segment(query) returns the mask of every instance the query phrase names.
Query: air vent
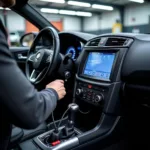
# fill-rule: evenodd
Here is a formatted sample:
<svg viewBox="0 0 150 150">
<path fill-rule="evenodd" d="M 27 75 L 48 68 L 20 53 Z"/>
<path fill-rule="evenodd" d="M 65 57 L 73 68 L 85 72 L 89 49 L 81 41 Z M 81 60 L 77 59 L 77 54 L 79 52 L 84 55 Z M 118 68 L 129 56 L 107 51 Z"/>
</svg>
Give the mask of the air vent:
<svg viewBox="0 0 150 150">
<path fill-rule="evenodd" d="M 100 42 L 100 39 L 96 39 L 91 41 L 88 43 L 88 46 L 98 46 Z"/>
<path fill-rule="evenodd" d="M 105 46 L 123 46 L 127 43 L 124 43 L 128 40 L 124 38 L 108 38 L 108 39 Z"/>
</svg>

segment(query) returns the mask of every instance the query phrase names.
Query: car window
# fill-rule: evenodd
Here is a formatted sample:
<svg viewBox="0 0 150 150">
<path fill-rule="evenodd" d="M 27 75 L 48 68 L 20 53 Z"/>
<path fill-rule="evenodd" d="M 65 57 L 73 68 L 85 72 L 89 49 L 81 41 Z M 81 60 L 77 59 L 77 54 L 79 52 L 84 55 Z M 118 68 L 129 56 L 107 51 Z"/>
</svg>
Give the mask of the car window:
<svg viewBox="0 0 150 150">
<path fill-rule="evenodd" d="M 10 46 L 21 46 L 20 41 L 20 39 L 24 34 L 32 32 L 36 32 L 40 31 L 36 27 L 21 16 L 14 12 L 8 9 L 5 9 L 5 10 L 1 8 L 0 11 L 0 17 L 4 24 L 8 34 L 8 42 Z"/>
<path fill-rule="evenodd" d="M 95 34 L 100 35 L 98 34 L 113 33 L 127 32 L 130 33 L 150 33 L 150 1 L 148 0 L 80 0 L 43 0 L 30 0 L 29 3 L 31 5 L 37 10 L 49 21 L 53 24 L 56 24 L 57 26 L 60 30 L 73 31 L 78 31 Z"/>
</svg>

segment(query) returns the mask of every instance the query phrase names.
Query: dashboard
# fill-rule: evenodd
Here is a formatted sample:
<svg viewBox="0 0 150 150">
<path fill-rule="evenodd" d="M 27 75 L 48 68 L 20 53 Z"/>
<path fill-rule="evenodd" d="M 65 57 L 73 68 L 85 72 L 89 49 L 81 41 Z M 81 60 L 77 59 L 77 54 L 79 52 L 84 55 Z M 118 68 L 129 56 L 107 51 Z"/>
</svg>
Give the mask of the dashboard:
<svg viewBox="0 0 150 150">
<path fill-rule="evenodd" d="M 75 73 L 75 78 L 71 81 L 73 92 L 73 102 L 80 106 L 81 120 L 80 117 L 78 128 L 80 124 L 83 131 L 88 131 L 94 127 L 98 128 L 97 124 L 100 118 L 102 122 L 108 117 L 105 123 L 103 124 L 108 125 L 112 120 L 113 126 L 117 122 L 113 123 L 115 116 L 119 116 L 116 120 L 120 119 L 122 114 L 128 110 L 136 107 L 136 104 L 139 103 L 150 108 L 150 65 L 150 35 L 142 34 L 106 34 L 98 36 L 92 35 L 88 35 L 81 33 L 66 33 L 62 32 L 64 33 L 59 33 L 60 41 L 60 53 L 65 54 L 71 53 L 77 69 L 73 70 Z M 88 132 L 88 137 L 86 133 L 86 138 L 83 139 L 83 135 L 79 136 L 79 141 L 87 143 L 93 135 L 100 136 L 102 134 L 100 129 L 99 131 L 94 129 L 94 133 L 92 132 Z M 51 40 L 48 41 L 43 38 L 42 44 L 38 46 L 52 47 Z M 138 109 L 139 113 L 142 111 Z M 104 126 L 99 126 L 102 127 L 102 131 Z M 86 113 L 86 117 L 84 117 Z"/>
<path fill-rule="evenodd" d="M 76 85 L 74 93 L 74 99 L 76 99 L 76 103 L 84 102 L 99 107 L 103 107 L 103 112 L 110 114 L 118 114 L 121 108 L 120 103 L 120 91 L 125 92 L 123 96 L 128 95 L 130 100 L 130 103 L 136 100 L 135 104 L 138 100 L 142 103 L 145 103 L 150 105 L 148 101 L 150 97 L 149 91 L 150 79 L 150 35 L 146 34 L 131 34 L 124 33 L 120 34 L 106 34 L 98 36 L 88 41 L 85 45 L 76 62 L 78 67 L 76 75 Z"/>
<path fill-rule="evenodd" d="M 61 45 L 60 50 L 60 52 L 65 55 L 69 54 L 70 52 L 72 55 L 72 59 L 75 60 L 77 59 L 81 52 L 84 45 L 84 43 L 82 43 L 79 39 L 72 37 L 68 38 L 70 37 L 66 38 L 65 39 L 65 40 L 61 38 L 60 40 L 61 42 L 60 47 Z"/>
<path fill-rule="evenodd" d="M 96 35 L 84 33 L 78 32 L 61 32 L 59 33 L 60 43 L 60 53 L 64 55 L 66 55 L 70 53 L 72 54 L 72 59 L 75 61 L 79 56 L 82 51 L 82 50 L 84 46 L 88 41 L 89 40 L 95 37 L 96 37 Z M 44 33 L 46 34 L 42 37 L 40 39 L 37 45 L 36 51 L 37 49 L 37 51 L 42 48 L 47 48 L 49 49 L 53 48 L 53 42 L 52 37 L 48 34 Z"/>
<path fill-rule="evenodd" d="M 81 75 L 88 79 L 93 78 L 91 79 L 105 81 L 111 81 L 112 77 L 112 72 L 117 72 L 117 70 L 113 71 L 115 67 L 115 64 L 117 60 L 118 54 L 122 50 L 126 55 L 126 59 L 121 58 L 120 62 L 123 61 L 125 62 L 121 65 L 122 74 L 118 75 L 121 76 L 122 80 L 126 81 L 135 82 L 149 82 L 149 76 L 150 70 L 148 65 L 146 65 L 150 63 L 149 55 L 150 39 L 150 35 L 146 34 L 124 34 L 126 33 L 118 34 L 106 34 L 98 36 L 90 34 L 83 33 L 77 32 L 59 32 L 60 44 L 60 52 L 64 55 L 71 53 L 72 54 L 72 58 L 75 62 L 76 66 L 79 67 L 82 61 L 84 64 L 83 69 Z M 52 41 L 50 36 L 48 38 L 46 34 L 44 38 L 43 36 L 40 41 L 38 46 L 42 46 L 50 48 L 53 46 Z M 90 51 L 90 53 L 85 53 L 85 49 Z M 107 70 L 103 69 L 107 68 Z"/>
<path fill-rule="evenodd" d="M 150 35 L 142 34 L 106 34 L 98 36 L 93 35 L 89 35 L 82 33 L 66 32 L 59 33 L 60 41 L 60 53 L 65 54 L 72 53 L 72 59 L 75 60 L 75 70 L 74 68 L 75 78 L 73 73 L 73 79 L 71 82 L 71 89 L 73 89 L 73 102 L 79 105 L 80 109 L 82 113 L 79 123 L 82 130 L 84 125 L 84 131 L 91 129 L 96 126 L 96 129 L 100 118 L 102 122 L 102 120 L 109 119 L 103 124 L 108 125 L 115 117 L 113 116 L 120 116 L 127 111 L 134 108 L 139 103 L 149 108 L 150 108 L 150 65 Z M 87 143 L 93 135 L 99 136 L 100 130 L 94 130 L 95 133 L 91 132 L 88 132 L 89 135 L 85 138 L 79 137 L 79 141 Z M 51 40 L 43 40 L 43 43 L 38 46 L 52 47 Z M 88 117 L 84 117 L 83 113 Z M 140 113 L 141 111 L 139 108 L 138 110 Z M 139 123 L 139 117 L 138 120 Z"/>
<path fill-rule="evenodd" d="M 146 108 L 150 110 L 150 45 L 150 35 L 146 34 L 128 34 L 123 33 L 121 34 L 104 34 L 96 37 L 88 41 L 84 46 L 79 56 L 76 61 L 78 68 L 76 73 L 73 96 L 74 103 L 78 104 L 82 113 L 87 114 L 87 120 L 85 120 L 83 116 L 79 124 L 86 124 L 85 130 L 94 129 L 95 133 L 91 132 L 91 134 L 85 134 L 87 138 L 86 137 L 85 143 L 95 134 L 98 138 L 98 126 L 97 124 L 103 120 L 107 120 L 106 115 L 110 116 L 109 121 L 112 117 L 117 116 L 124 118 L 123 122 L 125 129 L 132 121 L 137 114 L 138 111 L 140 115 L 140 113 L 144 110 L 144 115 L 141 115 L 141 119 L 147 112 Z M 138 124 L 139 120 L 139 116 L 137 116 L 138 120 L 133 128 Z M 109 124 L 107 121 L 104 123 L 104 127 Z M 102 124 L 100 124 L 100 128 L 103 130 Z M 92 124 L 90 127 L 89 123 L 89 119 Z M 96 116 L 100 116 L 101 116 L 97 119 Z M 146 125 L 142 122 L 141 124 Z M 144 109 L 141 109 L 142 106 Z M 148 116 L 146 119 L 149 117 L 149 113 Z"/>
<path fill-rule="evenodd" d="M 72 59 L 75 61 L 79 56 L 82 51 L 83 48 L 87 41 L 84 39 L 84 40 L 81 38 L 75 35 L 71 34 L 63 33 L 61 33 L 59 34 L 60 38 L 60 52 L 64 55 L 66 55 L 70 53 L 72 54 Z"/>
</svg>

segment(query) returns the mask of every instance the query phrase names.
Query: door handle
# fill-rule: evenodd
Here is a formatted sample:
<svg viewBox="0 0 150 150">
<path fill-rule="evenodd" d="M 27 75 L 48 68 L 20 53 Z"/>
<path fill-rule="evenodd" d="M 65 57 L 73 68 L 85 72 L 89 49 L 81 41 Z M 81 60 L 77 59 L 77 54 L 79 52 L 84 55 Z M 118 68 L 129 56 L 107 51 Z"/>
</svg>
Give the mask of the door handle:
<svg viewBox="0 0 150 150">
<path fill-rule="evenodd" d="M 18 59 L 21 60 L 26 60 L 27 58 L 27 56 L 23 56 L 22 54 L 18 54 Z"/>
</svg>

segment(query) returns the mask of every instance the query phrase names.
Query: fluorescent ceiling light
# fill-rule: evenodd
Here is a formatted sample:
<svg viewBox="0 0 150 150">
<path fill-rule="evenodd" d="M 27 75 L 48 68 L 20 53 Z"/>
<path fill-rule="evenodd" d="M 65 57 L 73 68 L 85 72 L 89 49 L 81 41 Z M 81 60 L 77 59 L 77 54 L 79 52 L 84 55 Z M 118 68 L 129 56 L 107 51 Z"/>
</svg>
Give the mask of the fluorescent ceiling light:
<svg viewBox="0 0 150 150">
<path fill-rule="evenodd" d="M 77 16 L 81 16 L 90 17 L 92 16 L 92 13 L 88 12 L 83 12 L 77 11 L 76 14 Z"/>
<path fill-rule="evenodd" d="M 92 4 L 83 2 L 73 1 L 68 1 L 68 4 L 71 5 L 83 7 L 91 7 L 91 5 Z"/>
<path fill-rule="evenodd" d="M 58 14 L 59 12 L 59 10 L 57 9 L 51 9 L 47 8 L 43 8 L 42 7 L 41 12 L 48 13 L 53 13 Z"/>
<path fill-rule="evenodd" d="M 144 3 L 144 0 L 128 0 L 130 1 L 140 3 Z"/>
<path fill-rule="evenodd" d="M 92 8 L 99 9 L 107 10 L 112 11 L 113 9 L 113 7 L 111 6 L 101 5 L 97 4 L 93 4 L 92 7 Z"/>
<path fill-rule="evenodd" d="M 57 13 L 61 14 L 66 15 L 81 16 L 86 17 L 91 17 L 92 15 L 92 13 L 90 12 L 74 11 L 70 10 L 63 10 L 53 9 L 45 8 L 41 8 L 41 12 L 46 13 L 52 13 L 59 14 Z"/>
<path fill-rule="evenodd" d="M 5 10 L 3 9 L 7 10 L 11 10 L 12 9 L 0 7 L 0 10 Z"/>
<path fill-rule="evenodd" d="M 67 10 L 60 10 L 59 12 L 60 14 L 71 15 L 76 15 L 76 12 L 75 11 Z"/>
<path fill-rule="evenodd" d="M 42 1 L 46 2 L 59 3 L 65 3 L 65 0 L 39 0 Z"/>
</svg>

